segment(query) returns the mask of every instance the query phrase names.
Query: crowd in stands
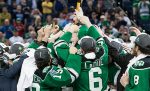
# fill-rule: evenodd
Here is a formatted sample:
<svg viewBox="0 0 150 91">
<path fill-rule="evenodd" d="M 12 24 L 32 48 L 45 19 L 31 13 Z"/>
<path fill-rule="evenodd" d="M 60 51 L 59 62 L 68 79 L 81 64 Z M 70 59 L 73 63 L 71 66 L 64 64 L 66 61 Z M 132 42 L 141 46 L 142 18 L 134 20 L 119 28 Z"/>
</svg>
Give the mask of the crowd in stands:
<svg viewBox="0 0 150 91">
<path fill-rule="evenodd" d="M 1 0 L 0 3 L 0 35 L 1 33 L 0 40 L 3 42 L 7 45 L 11 45 L 15 42 L 20 42 L 27 43 L 29 38 L 29 40 L 34 39 L 37 35 L 36 36 L 37 30 L 38 30 L 43 26 L 49 24 L 55 24 L 59 25 L 60 28 L 62 28 L 67 24 L 75 21 L 71 20 L 73 19 L 74 7 L 75 9 L 76 5 L 77 0 L 25 0 Z M 106 34 L 112 37 L 116 37 L 121 38 L 125 41 L 129 41 L 129 36 L 133 34 L 129 32 L 129 28 L 133 23 L 134 22 L 138 25 L 139 29 L 149 33 L 150 15 L 150 9 L 149 7 L 150 5 L 148 0 L 81 0 L 82 2 L 81 6 L 82 6 L 85 15 L 89 17 L 92 24 L 98 25 Z"/>
</svg>

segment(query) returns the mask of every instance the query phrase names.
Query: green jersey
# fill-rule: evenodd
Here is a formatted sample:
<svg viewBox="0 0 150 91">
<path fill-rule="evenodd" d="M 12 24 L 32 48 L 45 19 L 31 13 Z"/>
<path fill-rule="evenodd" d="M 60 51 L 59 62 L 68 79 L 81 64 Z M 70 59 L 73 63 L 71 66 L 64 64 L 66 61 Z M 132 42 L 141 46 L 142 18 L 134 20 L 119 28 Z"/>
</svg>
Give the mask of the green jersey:
<svg viewBox="0 0 150 91">
<path fill-rule="evenodd" d="M 104 40 L 102 39 L 104 38 L 100 38 L 99 40 L 98 38 L 97 45 L 97 52 L 96 59 L 94 59 L 94 61 L 84 58 L 82 58 L 81 72 L 80 73 L 79 77 L 75 82 L 73 86 L 74 91 L 103 91 L 107 88 L 108 74 L 108 50 Z"/>
<path fill-rule="evenodd" d="M 107 74 L 108 70 L 106 65 L 104 65 L 102 66 L 96 66 L 98 67 L 94 66 L 96 67 L 86 68 L 87 69 L 82 68 L 81 72 L 78 79 L 76 80 L 73 86 L 74 91 L 104 91 L 107 87 L 108 72 Z M 96 63 L 98 63 L 97 61 L 93 62 L 93 63 L 89 61 L 88 60 L 85 64 L 89 65 L 88 64 L 88 63 L 93 65 Z"/>
<path fill-rule="evenodd" d="M 44 70 L 37 69 L 34 74 L 33 79 L 32 88 L 31 86 L 31 91 L 61 91 L 61 87 L 64 86 L 71 84 L 76 78 L 78 78 L 80 71 L 81 63 L 80 56 L 76 55 L 70 54 L 68 58 L 68 60 L 64 68 L 62 68 L 55 66 L 48 66 L 43 69 Z"/>
<path fill-rule="evenodd" d="M 114 63 L 109 63 L 108 68 L 108 72 L 109 72 L 108 76 L 109 78 L 109 82 L 108 80 L 109 85 L 112 85 L 116 86 L 117 82 L 117 78 L 120 72 L 120 67 L 117 66 L 119 65 L 117 65 L 113 62 Z"/>
<path fill-rule="evenodd" d="M 147 57 L 139 60 L 130 67 L 128 73 L 129 71 L 129 84 L 125 87 L 125 91 L 150 91 L 150 56 Z"/>
<path fill-rule="evenodd" d="M 99 55 L 95 61 L 87 60 L 82 59 L 81 67 L 81 71 L 78 79 L 73 83 L 73 87 L 74 91 L 103 91 L 107 88 L 108 74 L 108 48 L 106 44 L 105 43 L 104 39 L 102 38 L 101 37 L 97 30 L 94 26 L 92 26 L 88 29 L 87 34 L 87 35 L 93 37 L 96 41 L 97 39 L 97 47 L 96 54 Z M 54 48 L 56 53 L 63 61 L 67 60 L 67 56 L 69 55 L 69 43 L 72 34 L 70 32 L 66 32 L 55 44 L 54 42 Z M 81 56 L 82 56 L 82 54 L 80 50 L 78 50 L 77 54 Z"/>
<path fill-rule="evenodd" d="M 30 91 L 61 91 L 61 88 L 59 87 L 55 88 L 57 87 L 49 87 L 45 86 L 43 89 L 41 85 L 42 85 L 42 81 L 43 81 L 46 75 L 48 75 L 48 74 L 50 70 L 51 69 L 55 69 L 56 71 L 56 67 L 54 66 L 51 67 L 49 66 L 47 67 L 42 70 L 39 69 L 35 71 L 34 76 L 33 74 L 33 79 L 32 88 L 31 86 Z"/>
<path fill-rule="evenodd" d="M 69 32 L 65 32 L 65 34 L 58 39 L 54 44 L 53 47 L 58 58 L 61 59 L 65 64 L 67 60 L 68 58 L 69 53 L 70 55 L 69 50 L 70 46 L 69 48 L 71 42 L 72 34 L 72 33 L 68 31 Z M 88 29 L 85 25 L 82 25 L 79 30 L 78 35 L 78 39 L 83 38 L 81 37 L 86 36 Z M 78 49 L 80 48 L 80 47 L 78 43 L 74 46 Z"/>
</svg>

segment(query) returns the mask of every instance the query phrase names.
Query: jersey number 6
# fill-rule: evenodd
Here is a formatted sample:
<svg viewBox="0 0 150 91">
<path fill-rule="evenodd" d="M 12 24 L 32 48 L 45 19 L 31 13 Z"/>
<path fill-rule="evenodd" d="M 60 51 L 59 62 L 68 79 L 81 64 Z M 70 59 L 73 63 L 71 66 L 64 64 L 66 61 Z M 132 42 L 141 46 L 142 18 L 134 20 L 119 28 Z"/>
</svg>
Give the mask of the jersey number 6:
<svg viewBox="0 0 150 91">
<path fill-rule="evenodd" d="M 91 68 L 91 70 L 89 72 L 89 86 L 91 91 L 101 91 L 102 87 L 102 79 L 99 77 L 94 77 L 94 73 L 98 73 L 98 75 L 102 74 L 102 72 L 100 68 L 98 67 L 94 67 L 96 68 Z M 97 87 L 95 87 L 95 83 L 98 83 Z"/>
</svg>

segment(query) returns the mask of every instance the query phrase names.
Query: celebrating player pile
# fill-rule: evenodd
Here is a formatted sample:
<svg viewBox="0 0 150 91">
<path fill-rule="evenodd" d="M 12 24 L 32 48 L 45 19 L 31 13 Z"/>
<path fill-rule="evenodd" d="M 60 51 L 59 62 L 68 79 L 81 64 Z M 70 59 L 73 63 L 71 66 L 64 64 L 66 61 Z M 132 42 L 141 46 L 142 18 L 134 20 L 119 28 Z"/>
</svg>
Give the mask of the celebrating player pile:
<svg viewBox="0 0 150 91">
<path fill-rule="evenodd" d="M 53 30 L 47 27 L 43 30 L 39 30 L 39 34 L 38 39 L 37 41 L 30 45 L 30 47 L 36 47 L 33 45 L 40 45 L 37 43 L 43 43 L 44 48 L 39 48 L 36 50 L 34 55 L 36 64 L 38 69 L 35 72 L 33 78 L 32 90 L 41 90 L 39 91 L 52 90 L 57 91 L 61 90 L 62 85 L 63 86 L 72 86 L 74 91 L 90 91 L 88 90 L 95 91 L 103 91 L 107 88 L 108 70 L 108 48 L 103 38 L 99 33 L 95 27 L 91 24 L 88 17 L 84 16 L 83 15 L 82 9 L 80 7 L 80 10 L 76 11 L 76 15 L 73 16 L 82 24 L 80 27 L 75 24 L 68 24 L 64 29 L 61 35 L 62 35 L 60 38 L 60 36 L 56 38 L 54 43 L 45 39 L 49 37 L 51 33 L 45 33 Z M 53 58 L 57 59 L 57 64 L 53 65 Z M 55 35 L 50 38 L 50 39 L 54 38 Z"/>
<path fill-rule="evenodd" d="M 122 69 L 124 64 L 125 68 L 128 64 L 128 67 L 126 73 L 122 76 L 120 81 L 127 91 L 149 91 L 149 63 L 147 59 L 149 59 L 149 55 L 150 45 L 149 41 L 145 42 L 145 41 L 150 39 L 150 36 L 146 34 L 140 34 L 137 28 L 132 27 L 131 30 L 138 34 L 138 36 L 134 42 L 131 42 L 133 46 L 130 54 L 126 49 L 125 45 L 122 45 L 121 43 L 109 38 L 108 36 L 104 34 L 100 28 L 92 25 L 88 17 L 84 16 L 81 8 L 78 9 L 80 10 L 76 10 L 74 17 L 75 22 L 71 24 L 66 25 L 64 29 L 54 34 L 54 29 L 50 26 L 42 28 L 38 31 L 38 37 L 36 41 L 32 43 L 29 47 L 36 49 L 35 54 L 34 52 L 35 61 L 37 68 L 34 73 L 33 77 L 33 81 L 31 85 L 30 90 L 35 91 L 57 91 L 66 90 L 72 87 L 74 91 L 103 91 L 108 90 L 108 88 L 112 89 L 113 84 L 109 84 L 110 80 L 116 77 L 117 71 L 111 71 L 115 68 L 110 66 L 108 67 L 109 64 L 118 64 Z M 115 72 L 112 74 L 110 73 Z M 119 84 L 121 83 L 116 83 Z"/>
</svg>

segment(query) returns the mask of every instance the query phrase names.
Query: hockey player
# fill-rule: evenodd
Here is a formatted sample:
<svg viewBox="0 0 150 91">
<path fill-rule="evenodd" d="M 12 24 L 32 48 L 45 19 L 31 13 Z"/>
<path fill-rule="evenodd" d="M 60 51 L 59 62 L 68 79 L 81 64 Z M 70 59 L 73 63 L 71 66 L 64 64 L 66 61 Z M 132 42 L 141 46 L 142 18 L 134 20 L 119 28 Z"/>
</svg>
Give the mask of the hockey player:
<svg viewBox="0 0 150 91">
<path fill-rule="evenodd" d="M 121 84 L 125 87 L 125 91 L 150 91 L 150 75 L 149 77 L 150 71 L 150 55 L 149 57 L 150 53 L 150 36 L 147 34 L 140 34 L 140 36 L 139 34 L 135 40 L 134 44 L 134 48 L 132 49 L 132 53 L 135 57 L 132 59 L 131 59 L 125 74 L 124 73 L 120 80 Z"/>
<path fill-rule="evenodd" d="M 81 70 L 79 77 L 74 83 L 73 87 L 74 91 L 90 91 L 88 90 L 93 91 L 104 91 L 107 87 L 108 72 L 107 61 L 108 61 L 107 54 L 108 56 L 107 51 L 107 47 L 105 45 L 104 41 L 102 40 L 97 43 L 95 39 L 89 36 L 84 36 L 86 37 L 81 38 L 81 40 L 79 41 L 81 49 L 82 54 L 81 57 L 82 57 Z M 101 45 L 97 45 L 100 43 L 101 43 Z"/>
<path fill-rule="evenodd" d="M 80 21 L 81 23 L 86 25 L 88 28 L 87 34 L 85 35 L 89 35 L 80 39 L 80 43 L 78 42 L 80 46 L 80 48 L 77 53 L 78 56 L 79 54 L 82 58 L 81 68 L 81 72 L 78 79 L 74 82 L 73 87 L 74 91 L 81 91 L 79 90 L 86 91 L 103 91 L 107 88 L 108 72 L 108 49 L 106 44 L 102 37 L 94 26 L 93 27 L 88 18 L 89 17 L 83 16 Z M 68 31 L 54 44 L 54 48 L 55 50 L 57 55 L 60 56 L 64 56 L 61 58 L 67 58 L 68 54 L 69 55 L 68 51 L 69 47 L 69 43 L 72 36 L 72 32 Z M 63 52 L 63 55 L 60 53 Z"/>
<path fill-rule="evenodd" d="M 37 49 L 35 52 L 34 57 L 35 55 L 36 64 L 38 68 L 35 72 L 33 78 L 33 82 L 32 86 L 31 91 L 61 91 L 61 86 L 64 86 L 72 83 L 77 78 L 78 78 L 80 72 L 81 66 L 81 60 L 80 56 L 76 55 L 73 55 L 78 51 L 73 47 L 71 47 L 70 50 L 70 54 L 67 62 L 64 68 L 56 67 L 58 66 L 51 65 L 51 59 L 49 50 L 46 48 Z"/>
</svg>

